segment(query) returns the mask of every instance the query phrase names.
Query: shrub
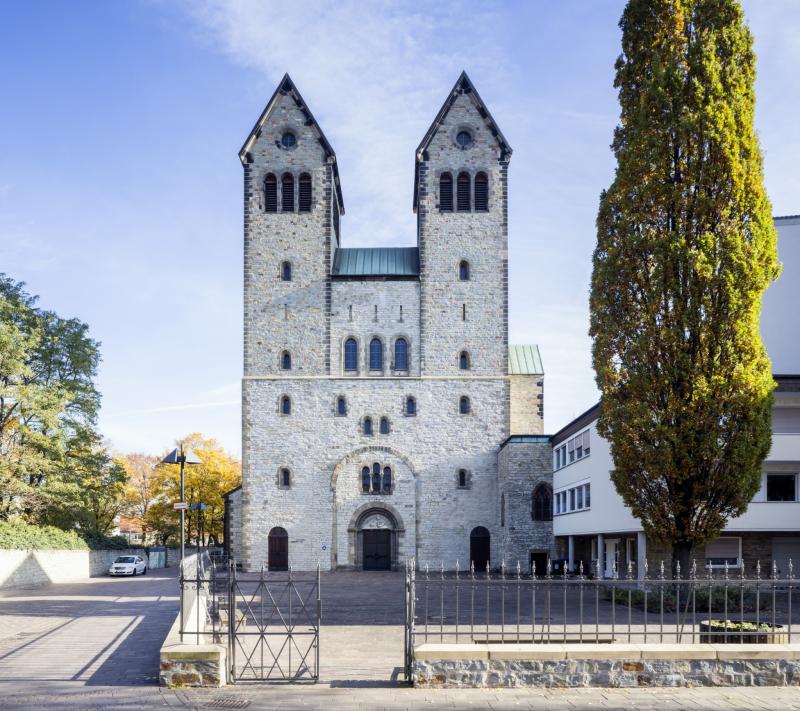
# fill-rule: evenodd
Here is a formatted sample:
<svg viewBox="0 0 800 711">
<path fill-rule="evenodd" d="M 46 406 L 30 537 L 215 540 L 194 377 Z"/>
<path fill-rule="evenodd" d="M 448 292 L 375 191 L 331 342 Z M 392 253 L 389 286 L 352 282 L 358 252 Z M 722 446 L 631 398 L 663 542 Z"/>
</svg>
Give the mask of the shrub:
<svg viewBox="0 0 800 711">
<path fill-rule="evenodd" d="M 19 518 L 0 522 L 0 549 L 28 550 L 35 549 L 50 549 L 83 550 L 88 548 L 87 544 L 75 531 L 67 531 L 51 526 L 39 526 L 27 523 Z"/>
<path fill-rule="evenodd" d="M 83 537 L 89 548 L 96 550 L 114 550 L 131 548 L 130 543 L 122 536 L 109 536 L 96 532 L 87 533 Z"/>
</svg>

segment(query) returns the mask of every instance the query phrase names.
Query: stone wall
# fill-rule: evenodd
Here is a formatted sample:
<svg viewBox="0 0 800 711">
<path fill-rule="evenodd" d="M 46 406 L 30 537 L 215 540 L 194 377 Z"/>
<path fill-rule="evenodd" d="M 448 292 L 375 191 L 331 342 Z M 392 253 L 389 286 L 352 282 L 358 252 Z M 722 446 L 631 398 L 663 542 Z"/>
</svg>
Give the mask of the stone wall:
<svg viewBox="0 0 800 711">
<path fill-rule="evenodd" d="M 416 650 L 412 674 L 414 687 L 661 687 L 723 686 L 800 686 L 800 645 L 510 645 L 424 645 Z"/>
<path fill-rule="evenodd" d="M 0 550 L 0 589 L 9 588 L 35 587 L 53 583 L 72 582 L 105 575 L 114 559 L 121 555 L 146 555 L 142 549 L 114 550 L 56 550 Z"/>
<path fill-rule="evenodd" d="M 543 391 L 544 379 L 543 375 L 514 374 L 509 376 L 510 384 L 510 434 L 543 434 Z"/>
</svg>

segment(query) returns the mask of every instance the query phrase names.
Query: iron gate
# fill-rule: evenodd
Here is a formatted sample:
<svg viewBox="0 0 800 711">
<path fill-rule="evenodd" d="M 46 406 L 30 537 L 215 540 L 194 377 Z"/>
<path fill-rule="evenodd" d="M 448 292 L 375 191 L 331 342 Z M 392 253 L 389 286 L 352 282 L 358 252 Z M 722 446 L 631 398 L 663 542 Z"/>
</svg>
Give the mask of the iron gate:
<svg viewBox="0 0 800 711">
<path fill-rule="evenodd" d="M 291 569 L 282 572 L 262 570 L 257 574 L 247 574 L 236 570 L 235 562 L 231 561 L 228 579 L 228 641 L 230 676 L 233 681 L 317 682 L 319 678 L 319 638 L 321 607 L 319 566 L 314 574 L 294 574 Z"/>
</svg>

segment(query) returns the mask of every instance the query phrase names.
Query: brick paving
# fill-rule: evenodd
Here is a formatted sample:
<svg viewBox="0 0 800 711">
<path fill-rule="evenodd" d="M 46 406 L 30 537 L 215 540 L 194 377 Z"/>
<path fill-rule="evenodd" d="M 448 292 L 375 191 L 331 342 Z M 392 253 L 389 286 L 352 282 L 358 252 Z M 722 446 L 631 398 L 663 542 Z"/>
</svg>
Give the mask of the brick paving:
<svg viewBox="0 0 800 711">
<path fill-rule="evenodd" d="M 95 579 L 87 582 L 0 593 L 0 709 L 79 711 L 85 709 L 211 709 L 216 708 L 348 710 L 397 709 L 631 709 L 645 711 L 660 709 L 692 709 L 729 711 L 735 709 L 800 710 L 800 688 L 690 689 L 592 689 L 416 690 L 401 686 L 396 680 L 402 657 L 403 592 L 401 575 L 334 573 L 323 576 L 323 625 L 321 641 L 322 682 L 315 685 L 264 685 L 244 684 L 213 690 L 166 690 L 156 687 L 159 647 L 177 613 L 176 583 L 173 569 L 134 579 Z"/>
</svg>

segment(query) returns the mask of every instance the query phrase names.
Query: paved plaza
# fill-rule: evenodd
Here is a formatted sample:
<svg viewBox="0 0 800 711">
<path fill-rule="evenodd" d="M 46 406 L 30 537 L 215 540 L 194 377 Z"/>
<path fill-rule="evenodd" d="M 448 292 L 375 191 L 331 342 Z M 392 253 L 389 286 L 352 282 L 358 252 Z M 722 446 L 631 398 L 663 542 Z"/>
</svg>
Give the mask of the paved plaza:
<svg viewBox="0 0 800 711">
<path fill-rule="evenodd" d="M 167 690 L 157 687 L 158 649 L 177 613 L 178 601 L 174 568 L 134 579 L 95 579 L 91 581 L 0 593 L 0 708 L 7 709 L 183 709 L 211 709 L 215 708 L 355 710 L 380 709 L 752 709 L 800 709 L 800 688 L 693 689 L 413 690 L 397 682 L 402 660 L 403 580 L 400 574 L 374 573 L 334 573 L 322 576 L 323 622 L 321 637 L 321 683 L 314 685 L 282 685 L 244 684 L 213 690 Z"/>
</svg>

